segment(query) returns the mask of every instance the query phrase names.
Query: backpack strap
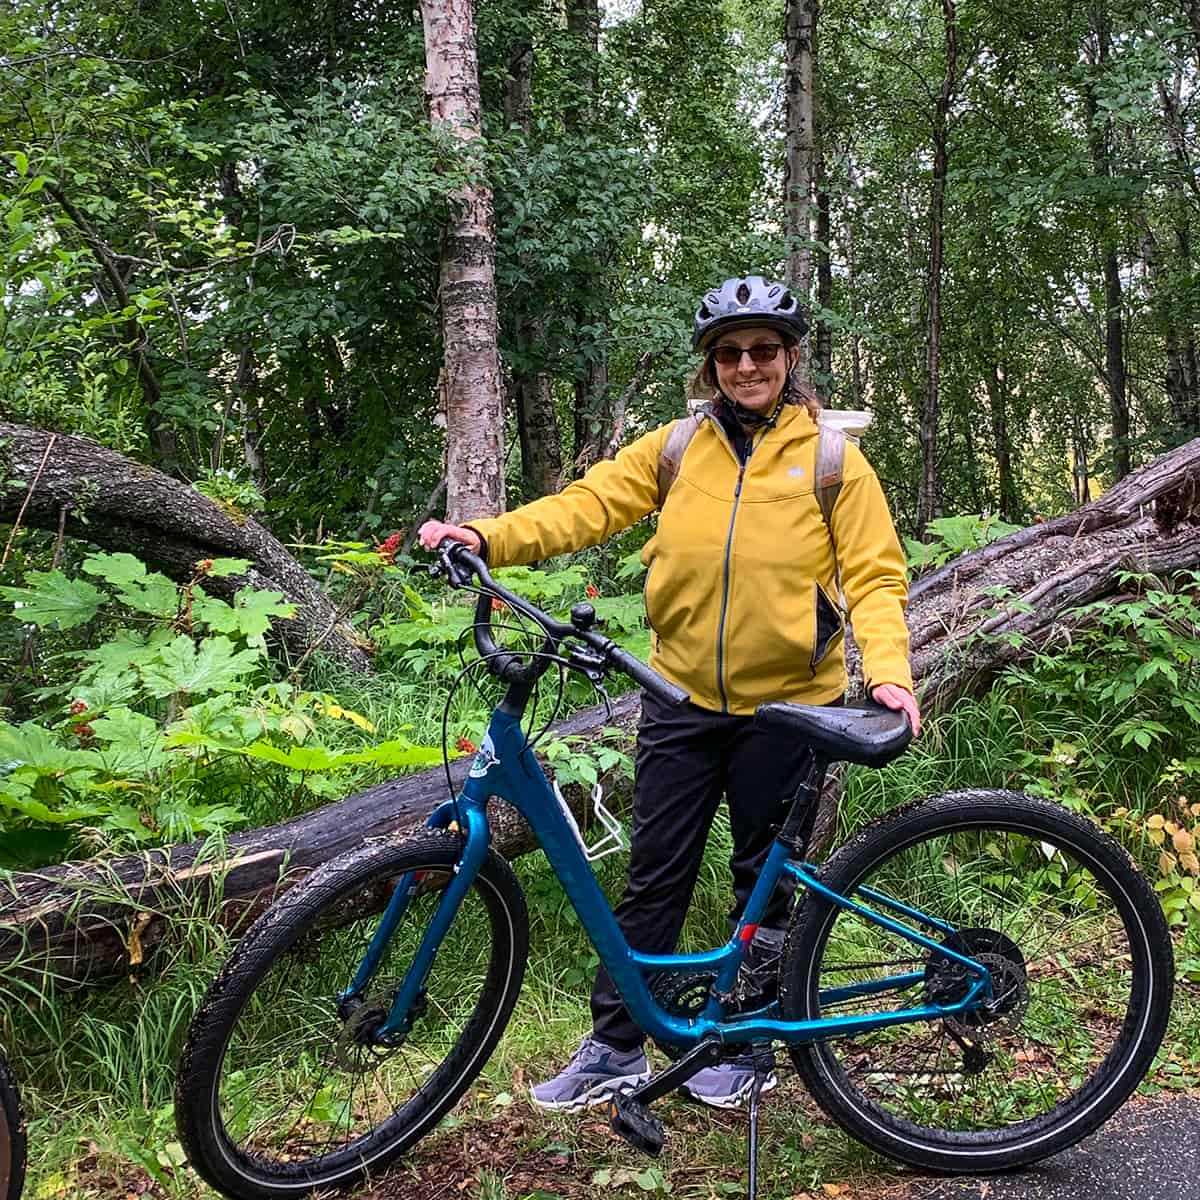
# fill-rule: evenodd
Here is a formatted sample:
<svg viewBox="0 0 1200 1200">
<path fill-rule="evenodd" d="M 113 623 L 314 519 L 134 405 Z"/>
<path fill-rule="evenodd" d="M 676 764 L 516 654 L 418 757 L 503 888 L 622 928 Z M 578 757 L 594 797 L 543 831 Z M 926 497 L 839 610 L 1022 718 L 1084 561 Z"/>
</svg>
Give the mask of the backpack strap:
<svg viewBox="0 0 1200 1200">
<path fill-rule="evenodd" d="M 678 474 L 683 457 L 703 418 L 699 411 L 677 420 L 672 426 L 659 457 L 658 466 L 658 505 L 661 509 Z"/>
<path fill-rule="evenodd" d="M 815 496 L 830 538 L 834 558 L 835 580 L 840 597 L 841 584 L 836 541 L 833 534 L 832 517 L 833 510 L 842 489 L 846 436 L 840 429 L 820 424 L 815 459 Z"/>
</svg>

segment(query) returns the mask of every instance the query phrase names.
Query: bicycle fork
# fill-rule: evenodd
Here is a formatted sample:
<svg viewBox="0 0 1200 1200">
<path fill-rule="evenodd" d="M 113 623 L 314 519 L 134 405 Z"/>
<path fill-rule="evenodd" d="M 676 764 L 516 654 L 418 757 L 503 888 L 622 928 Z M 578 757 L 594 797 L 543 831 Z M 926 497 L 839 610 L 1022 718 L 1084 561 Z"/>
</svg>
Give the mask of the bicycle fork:
<svg viewBox="0 0 1200 1200">
<path fill-rule="evenodd" d="M 407 1034 L 420 1010 L 420 1002 L 435 956 L 486 856 L 490 836 L 485 812 L 481 806 L 461 802 L 456 806 L 447 801 L 429 819 L 429 828 L 446 828 L 458 817 L 466 827 L 462 852 L 413 958 L 391 1002 L 387 1017 L 371 1034 L 371 1042 L 382 1045 L 396 1044 Z M 422 881 L 420 873 L 408 872 L 399 878 L 390 900 L 352 982 L 338 997 L 338 1013 L 347 1018 L 361 1001 L 387 949 Z"/>
</svg>

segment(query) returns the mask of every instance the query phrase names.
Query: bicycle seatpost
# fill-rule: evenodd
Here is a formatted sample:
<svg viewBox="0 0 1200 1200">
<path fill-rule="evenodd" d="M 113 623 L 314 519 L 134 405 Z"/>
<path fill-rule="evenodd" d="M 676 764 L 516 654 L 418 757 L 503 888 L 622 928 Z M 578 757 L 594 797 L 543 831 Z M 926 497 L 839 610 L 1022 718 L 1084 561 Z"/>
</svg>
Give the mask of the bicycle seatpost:
<svg viewBox="0 0 1200 1200">
<path fill-rule="evenodd" d="M 814 753 L 805 779 L 797 789 L 778 835 L 779 840 L 797 856 L 803 856 L 817 819 L 820 796 L 829 766 L 829 760 Z"/>
</svg>

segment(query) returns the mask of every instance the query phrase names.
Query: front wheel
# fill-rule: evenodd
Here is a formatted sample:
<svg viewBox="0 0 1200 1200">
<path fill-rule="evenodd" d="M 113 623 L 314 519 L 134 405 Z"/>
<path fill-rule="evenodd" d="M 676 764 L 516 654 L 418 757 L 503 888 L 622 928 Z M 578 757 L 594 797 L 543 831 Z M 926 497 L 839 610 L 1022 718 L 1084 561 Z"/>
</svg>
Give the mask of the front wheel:
<svg viewBox="0 0 1200 1200">
<path fill-rule="evenodd" d="M 0 1056 L 0 1200 L 19 1200 L 23 1188 L 26 1159 L 26 1139 L 24 1122 L 17 1088 L 4 1060 Z"/>
<path fill-rule="evenodd" d="M 825 885 L 985 965 L 991 977 L 992 998 L 983 1006 L 954 1017 L 882 1028 L 853 1037 L 794 1047 L 792 1057 L 817 1103 L 847 1132 L 885 1155 L 927 1169 L 970 1174 L 1017 1168 L 1061 1151 L 1095 1130 L 1124 1102 L 1147 1072 L 1166 1029 L 1174 977 L 1168 930 L 1155 895 L 1126 852 L 1091 823 L 1056 805 L 1011 792 L 971 791 L 938 797 L 890 814 L 861 833 L 829 859 L 820 877 Z M 811 1019 L 952 1004 L 965 998 L 971 982 L 955 963 L 810 892 L 794 916 L 781 973 L 781 1006 L 788 1019 Z M 929 925 L 882 905 L 887 896 L 932 919 Z"/>
<path fill-rule="evenodd" d="M 180 1065 L 176 1096 L 177 1128 L 191 1163 L 212 1186 L 238 1200 L 272 1200 L 349 1187 L 385 1167 L 430 1130 L 468 1088 L 502 1035 L 520 990 L 528 948 L 528 919 L 524 899 L 510 867 L 490 851 L 439 949 L 414 1010 L 412 1026 L 399 1044 L 384 1046 L 374 1039 L 459 859 L 459 838 L 430 830 L 399 843 L 374 843 L 325 865 L 272 906 L 246 933 L 208 991 L 189 1032 Z M 353 980 L 379 922 L 376 916 L 404 875 L 411 888 L 409 903 L 360 1002 L 350 1007 L 340 997 Z"/>
</svg>

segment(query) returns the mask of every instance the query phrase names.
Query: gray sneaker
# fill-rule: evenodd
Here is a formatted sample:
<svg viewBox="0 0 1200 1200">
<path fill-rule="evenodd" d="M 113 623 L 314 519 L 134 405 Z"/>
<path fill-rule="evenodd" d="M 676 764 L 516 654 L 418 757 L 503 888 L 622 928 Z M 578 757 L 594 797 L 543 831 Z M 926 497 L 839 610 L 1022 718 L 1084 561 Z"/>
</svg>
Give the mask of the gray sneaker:
<svg viewBox="0 0 1200 1200">
<path fill-rule="evenodd" d="M 754 1071 L 752 1063 L 748 1060 L 736 1059 L 700 1070 L 679 1089 L 692 1099 L 713 1107 L 727 1109 L 739 1107 L 749 1099 L 754 1084 Z M 778 1083 L 773 1071 L 766 1076 L 762 1088 L 763 1093 L 774 1089 Z"/>
<path fill-rule="evenodd" d="M 537 1107 L 545 1109 L 576 1109 L 601 1103 L 617 1092 L 634 1088 L 650 1078 L 647 1060 L 641 1048 L 624 1052 L 588 1035 L 584 1039 L 566 1067 L 554 1078 L 531 1088 L 532 1101 Z"/>
</svg>

